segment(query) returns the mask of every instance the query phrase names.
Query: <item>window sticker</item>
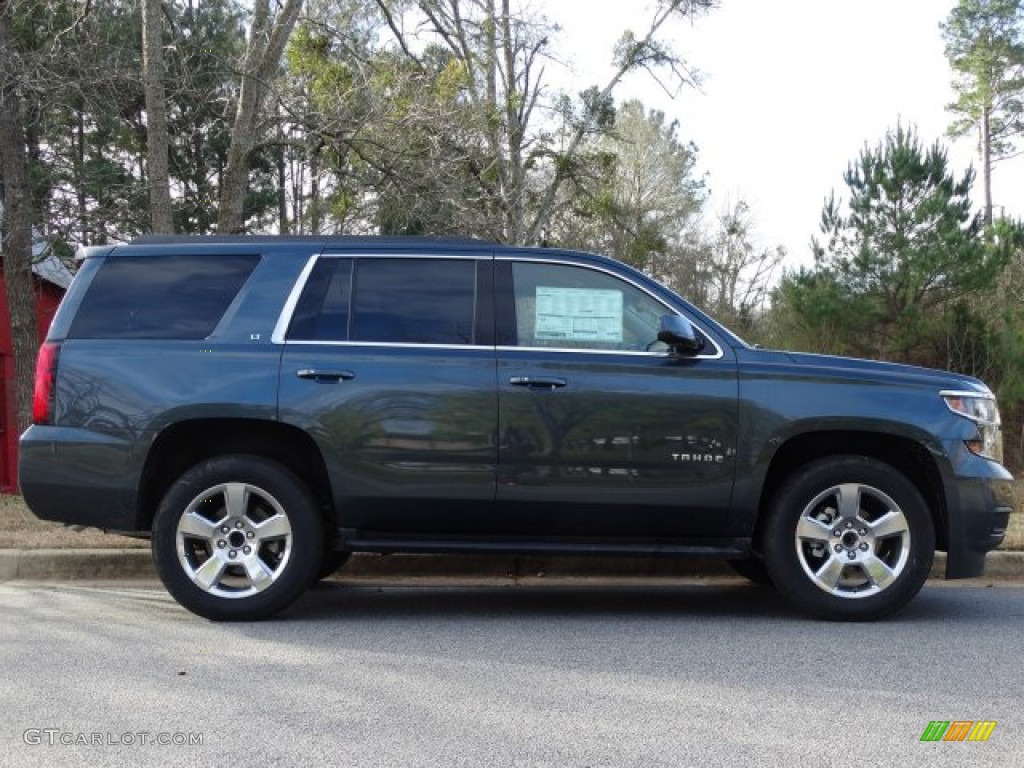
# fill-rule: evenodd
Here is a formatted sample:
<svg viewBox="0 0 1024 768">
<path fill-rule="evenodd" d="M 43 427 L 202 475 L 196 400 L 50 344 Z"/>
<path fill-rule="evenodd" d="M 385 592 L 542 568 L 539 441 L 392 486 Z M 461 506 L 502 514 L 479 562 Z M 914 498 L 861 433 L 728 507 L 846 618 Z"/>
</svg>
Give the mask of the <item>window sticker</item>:
<svg viewBox="0 0 1024 768">
<path fill-rule="evenodd" d="M 537 286 L 536 290 L 535 325 L 535 338 L 539 340 L 552 340 L 610 342 L 618 343 L 622 341 L 623 315 L 623 295 L 621 291 Z"/>
</svg>

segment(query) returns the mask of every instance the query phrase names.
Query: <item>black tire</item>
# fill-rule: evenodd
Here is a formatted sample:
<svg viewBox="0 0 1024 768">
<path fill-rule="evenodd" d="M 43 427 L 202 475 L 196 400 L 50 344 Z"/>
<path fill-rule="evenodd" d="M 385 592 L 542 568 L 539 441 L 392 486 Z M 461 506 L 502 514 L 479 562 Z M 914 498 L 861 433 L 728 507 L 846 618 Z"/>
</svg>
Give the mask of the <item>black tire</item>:
<svg viewBox="0 0 1024 768">
<path fill-rule="evenodd" d="M 316 581 L 327 579 L 340 569 L 350 559 L 351 553 L 346 551 L 336 550 L 326 550 L 324 554 L 321 566 L 316 577 Z"/>
<path fill-rule="evenodd" d="M 773 586 L 769 573 L 763 561 L 757 557 L 752 556 L 742 560 L 731 560 L 727 561 L 728 565 L 738 574 L 753 583 L 762 586 Z"/>
<path fill-rule="evenodd" d="M 892 466 L 863 456 L 835 456 L 816 461 L 795 472 L 775 494 L 768 512 L 764 540 L 764 559 L 769 575 L 781 594 L 799 609 L 817 617 L 832 620 L 875 620 L 899 610 L 918 593 L 927 578 L 934 557 L 935 539 L 934 526 L 926 504 L 916 486 Z"/>
<path fill-rule="evenodd" d="M 268 618 L 290 605 L 310 586 L 323 560 L 323 532 L 316 501 L 304 483 L 286 467 L 260 456 L 225 455 L 204 461 L 185 472 L 166 492 L 155 515 L 151 547 L 157 572 L 171 595 L 187 610 L 214 621 L 255 620 Z"/>
</svg>

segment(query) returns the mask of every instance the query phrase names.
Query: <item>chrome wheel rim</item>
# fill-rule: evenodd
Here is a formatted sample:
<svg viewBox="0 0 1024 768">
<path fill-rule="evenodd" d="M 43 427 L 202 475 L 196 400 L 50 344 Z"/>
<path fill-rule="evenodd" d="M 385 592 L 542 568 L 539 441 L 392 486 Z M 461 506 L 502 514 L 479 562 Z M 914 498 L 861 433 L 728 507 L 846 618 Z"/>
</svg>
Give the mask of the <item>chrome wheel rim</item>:
<svg viewBox="0 0 1024 768">
<path fill-rule="evenodd" d="M 270 494 L 256 486 L 240 482 L 217 484 L 193 498 L 179 519 L 176 532 L 178 562 L 192 582 L 206 593 L 223 598 L 244 598 L 262 592 L 275 583 L 285 570 L 292 553 L 293 541 L 291 525 L 285 510 Z"/>
<path fill-rule="evenodd" d="M 898 504 L 877 488 L 860 483 L 847 483 L 830 487 L 815 497 L 802 511 L 796 528 L 795 543 L 797 557 L 804 572 L 819 589 L 842 598 L 855 599 L 871 596 L 891 587 L 906 568 L 910 552 L 911 538 L 908 520 Z"/>
</svg>

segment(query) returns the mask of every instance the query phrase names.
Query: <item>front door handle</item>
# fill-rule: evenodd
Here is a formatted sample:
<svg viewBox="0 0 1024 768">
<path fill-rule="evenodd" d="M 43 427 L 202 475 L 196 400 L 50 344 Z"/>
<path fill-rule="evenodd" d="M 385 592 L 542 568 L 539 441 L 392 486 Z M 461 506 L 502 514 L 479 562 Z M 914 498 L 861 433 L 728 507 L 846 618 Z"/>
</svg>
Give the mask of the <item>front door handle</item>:
<svg viewBox="0 0 1024 768">
<path fill-rule="evenodd" d="M 539 389 L 553 389 L 565 387 L 567 383 L 566 379 L 557 377 L 512 376 L 509 381 L 511 385 Z"/>
<path fill-rule="evenodd" d="M 299 378 L 312 380 L 323 383 L 328 383 L 352 380 L 356 375 L 351 371 L 343 370 L 339 371 L 329 370 L 305 369 L 299 369 L 296 374 Z"/>
</svg>

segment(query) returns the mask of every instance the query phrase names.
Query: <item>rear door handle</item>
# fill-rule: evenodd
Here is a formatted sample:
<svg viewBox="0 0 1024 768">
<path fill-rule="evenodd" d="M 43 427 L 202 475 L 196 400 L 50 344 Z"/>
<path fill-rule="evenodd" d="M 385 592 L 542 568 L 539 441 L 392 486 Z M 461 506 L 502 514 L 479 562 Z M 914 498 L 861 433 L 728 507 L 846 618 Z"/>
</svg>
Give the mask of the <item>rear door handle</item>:
<svg viewBox="0 0 1024 768">
<path fill-rule="evenodd" d="M 558 377 L 542 377 L 520 376 L 512 376 L 509 381 L 511 385 L 539 389 L 553 389 L 565 387 L 567 383 L 566 379 Z"/>
<path fill-rule="evenodd" d="M 296 372 L 297 377 L 324 383 L 347 381 L 353 379 L 356 375 L 351 371 L 344 370 L 338 371 L 310 369 L 301 369 Z"/>
</svg>

